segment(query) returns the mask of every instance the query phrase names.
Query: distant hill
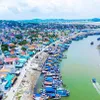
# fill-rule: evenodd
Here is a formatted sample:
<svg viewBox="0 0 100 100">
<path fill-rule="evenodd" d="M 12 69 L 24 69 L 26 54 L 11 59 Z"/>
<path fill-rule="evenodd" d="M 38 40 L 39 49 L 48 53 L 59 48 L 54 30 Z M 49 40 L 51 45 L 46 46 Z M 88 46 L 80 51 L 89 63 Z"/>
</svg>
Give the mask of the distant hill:
<svg viewBox="0 0 100 100">
<path fill-rule="evenodd" d="M 37 19 L 27 20 L 19 20 L 19 22 L 32 23 L 61 23 L 74 22 L 100 22 L 100 18 L 94 18 L 92 19 L 43 19 L 45 20 L 41 19 Z"/>
<path fill-rule="evenodd" d="M 58 23 L 62 23 L 61 22 L 63 23 L 70 22 L 85 22 L 90 20 L 86 19 L 77 19 L 75 20 L 71 19 L 73 20 L 61 19 L 43 19 L 45 20 L 41 19 L 34 19 L 30 20 L 20 20 L 22 21 L 28 23 L 26 22 L 35 23 L 56 23 L 54 22 Z"/>
<path fill-rule="evenodd" d="M 93 18 L 92 21 L 95 22 L 100 22 L 100 18 Z"/>
</svg>

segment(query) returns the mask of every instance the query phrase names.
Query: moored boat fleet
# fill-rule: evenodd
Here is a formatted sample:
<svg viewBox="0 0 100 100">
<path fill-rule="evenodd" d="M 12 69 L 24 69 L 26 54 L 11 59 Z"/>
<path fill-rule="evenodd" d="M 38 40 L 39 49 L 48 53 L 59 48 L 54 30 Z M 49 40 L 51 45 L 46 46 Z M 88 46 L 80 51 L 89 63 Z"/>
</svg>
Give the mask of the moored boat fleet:
<svg viewBox="0 0 100 100">
<path fill-rule="evenodd" d="M 60 62 L 63 58 L 64 57 L 63 52 L 67 50 L 68 50 L 69 46 L 69 44 L 61 43 L 62 44 L 54 45 L 51 47 L 49 47 L 47 51 L 44 52 L 48 52 L 49 56 L 45 62 L 42 67 L 42 69 L 41 73 L 43 77 L 42 87 L 40 91 L 40 93 L 34 93 L 33 98 L 35 99 L 33 100 L 38 100 L 38 98 L 42 98 L 43 100 L 54 99 L 58 100 L 62 98 L 60 97 L 68 97 L 70 95 L 70 91 L 64 88 L 62 78 L 60 71 L 59 64 Z"/>
</svg>

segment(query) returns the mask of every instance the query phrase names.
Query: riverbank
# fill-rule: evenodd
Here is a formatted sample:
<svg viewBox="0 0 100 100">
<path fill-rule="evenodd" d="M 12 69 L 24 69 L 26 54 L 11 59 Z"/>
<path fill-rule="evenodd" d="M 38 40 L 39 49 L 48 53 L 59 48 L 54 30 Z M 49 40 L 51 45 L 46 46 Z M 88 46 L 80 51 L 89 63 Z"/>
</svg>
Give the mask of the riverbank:
<svg viewBox="0 0 100 100">
<path fill-rule="evenodd" d="M 27 96 L 28 100 L 31 100 L 32 99 L 32 95 L 29 94 L 31 93 L 27 93 L 26 92 L 26 89 L 28 89 L 28 91 L 29 92 L 29 91 L 32 92 L 34 87 L 36 84 L 36 82 L 40 75 L 40 72 L 35 71 L 31 70 L 31 67 L 30 66 L 33 60 L 36 56 L 34 56 L 29 62 L 26 67 L 25 66 L 23 70 L 22 71 L 22 75 L 21 73 L 22 77 L 21 75 L 20 80 L 18 84 L 16 82 L 17 86 L 15 84 L 15 88 L 11 89 L 11 91 L 7 94 L 10 95 L 6 100 L 21 100 L 19 99 L 24 100 L 25 100 L 24 97 L 26 94 Z M 66 38 L 66 36 L 63 40 L 63 42 L 66 41 L 72 40 L 71 39 L 81 35 L 84 35 L 88 33 L 77 33 L 79 34 L 75 34 Z M 40 55 L 42 58 L 41 53 L 45 50 L 43 50 L 37 54 L 35 55 Z M 20 84 L 23 84 L 23 81 L 24 81 L 25 84 L 24 87 L 25 90 L 23 90 L 23 86 Z M 37 60 L 32 66 L 35 64 L 37 64 L 33 67 L 37 68 L 35 66 L 37 65 L 38 67 L 37 62 Z M 62 41 L 58 41 L 54 43 L 56 43 L 56 44 L 61 42 Z M 27 88 L 27 85 L 28 84 L 29 84 L 28 87 L 30 87 L 31 88 Z M 26 76 L 25 75 L 27 75 L 27 77 L 30 77 L 30 78 L 26 78 Z M 45 47 L 47 48 L 50 46 Z M 53 44 L 49 45 L 52 46 L 52 45 Z M 92 32 L 91 34 L 93 34 Z M 40 60 L 39 62 L 41 62 Z M 24 79 L 25 78 L 25 80 L 22 79 Z M 44 58 L 44 55 L 43 56 Z M 32 71 L 29 71 L 30 70 Z M 37 73 L 34 73 L 35 72 Z M 27 82 L 26 81 L 27 79 Z M 16 92 L 13 92 L 14 91 Z M 30 97 L 30 99 L 29 98 Z"/>
<path fill-rule="evenodd" d="M 27 71 L 21 83 L 21 84 L 18 89 L 15 97 L 14 100 L 25 100 L 25 99 L 29 100 L 33 100 L 33 91 L 34 93 L 33 89 L 36 84 L 37 80 L 41 73 L 41 67 L 40 69 L 41 64 L 45 62 L 45 61 L 48 56 L 48 54 L 43 52 L 42 51 L 41 55 L 38 56 L 38 58 L 34 58 L 31 63 L 31 66 Z"/>
</svg>

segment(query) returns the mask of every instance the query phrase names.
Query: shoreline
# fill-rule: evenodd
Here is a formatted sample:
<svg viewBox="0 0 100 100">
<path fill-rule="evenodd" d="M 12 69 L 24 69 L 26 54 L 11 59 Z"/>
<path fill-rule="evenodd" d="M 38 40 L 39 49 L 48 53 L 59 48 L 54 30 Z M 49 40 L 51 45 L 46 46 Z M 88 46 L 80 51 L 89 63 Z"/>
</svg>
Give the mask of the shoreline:
<svg viewBox="0 0 100 100">
<path fill-rule="evenodd" d="M 25 80 L 27 81 L 23 83 L 25 84 L 21 84 L 23 85 L 19 87 L 19 93 L 21 88 L 21 90 L 24 89 L 25 89 L 22 94 L 22 98 L 21 96 L 20 100 L 25 100 L 27 98 L 29 100 L 33 100 L 33 94 L 34 90 L 33 90 L 36 84 L 39 77 L 40 77 L 41 71 L 37 70 L 35 70 L 33 69 L 35 65 L 36 66 L 38 67 L 36 68 L 41 70 L 40 67 L 43 62 L 44 63 L 46 59 L 48 56 L 49 55 L 43 52 L 44 53 L 40 54 L 45 56 L 41 56 L 41 60 L 40 58 L 38 59 L 42 61 L 41 62 L 41 63 L 39 63 L 40 61 L 38 61 L 37 64 L 35 63 L 36 59 L 33 59 L 32 64 L 32 65 L 31 69 L 27 70 Z M 17 96 L 15 96 L 15 98 L 19 97 Z M 18 99 L 14 99 L 17 100 L 18 100 Z M 27 82 L 28 80 L 28 84 Z"/>
<path fill-rule="evenodd" d="M 26 82 L 24 86 L 24 88 L 25 89 L 26 88 L 26 90 L 23 90 L 23 88 L 21 87 L 20 87 L 25 77 L 26 80 L 26 76 L 24 75 L 22 80 L 17 89 L 17 91 L 13 97 L 14 98 L 10 99 L 11 100 L 25 100 L 25 98 L 28 98 L 28 100 L 33 100 L 32 96 L 33 92 L 33 89 L 36 84 L 37 81 L 41 73 L 42 72 L 38 72 L 34 70 L 33 72 L 32 67 L 31 65 L 31 67 L 28 65 L 27 64 L 28 67 L 25 73 L 27 75 L 28 79 L 27 81 L 30 83 L 28 83 Z M 87 35 L 85 34 L 89 35 L 87 34 L 93 34 L 95 33 L 91 33 L 81 32 L 82 33 L 74 34 L 73 36 L 63 39 L 64 41 L 68 41 L 72 39 L 77 37 L 78 36 Z M 37 54 L 38 55 L 45 52 L 42 52 L 45 50 L 43 50 L 39 52 L 35 55 L 33 56 L 35 57 L 31 58 L 31 60 L 29 62 L 30 64 L 33 63 L 33 67 L 34 66 L 35 66 L 39 67 L 39 63 L 38 65 L 36 61 L 35 63 L 33 62 L 31 61 L 33 61 Z M 59 41 L 57 41 L 52 44 L 56 44 L 60 42 L 61 43 L 61 41 L 57 40 Z M 52 45 L 51 43 L 50 45 L 45 48 L 45 49 L 49 47 L 49 46 L 53 46 Z M 43 54 L 43 56 L 39 55 L 42 57 L 46 58 Z M 19 93 L 19 95 L 17 95 L 18 99 L 17 97 L 16 99 L 16 94 L 18 94 Z M 21 93 L 20 93 L 22 90 L 24 91 Z M 4 100 L 9 100 L 9 98 L 7 99 Z M 27 90 L 28 90 L 28 92 L 26 91 Z M 34 65 L 35 64 L 37 65 Z M 32 93 L 29 93 L 30 92 Z"/>
</svg>

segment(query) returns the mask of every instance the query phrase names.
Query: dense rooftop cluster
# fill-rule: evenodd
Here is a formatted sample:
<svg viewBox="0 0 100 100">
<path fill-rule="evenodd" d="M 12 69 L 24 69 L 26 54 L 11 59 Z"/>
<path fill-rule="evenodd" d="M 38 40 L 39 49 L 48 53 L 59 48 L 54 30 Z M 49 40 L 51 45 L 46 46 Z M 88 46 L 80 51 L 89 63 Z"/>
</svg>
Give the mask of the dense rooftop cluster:
<svg viewBox="0 0 100 100">
<path fill-rule="evenodd" d="M 100 28 L 100 26 L 98 25 L 79 24 L 72 24 L 54 23 L 28 23 L 16 21 L 2 21 L 1 19 L 0 24 L 0 89 L 1 89 L 0 91 L 2 91 L 0 95 L 1 97 L 5 94 L 2 93 L 7 93 L 12 86 L 15 82 L 16 81 L 19 74 L 17 73 L 20 73 L 22 67 L 24 67 L 24 66 L 31 57 L 48 45 L 52 43 L 57 40 L 63 36 L 67 35 L 71 33 L 76 33 L 81 31 L 84 29 L 93 29 Z"/>
</svg>

